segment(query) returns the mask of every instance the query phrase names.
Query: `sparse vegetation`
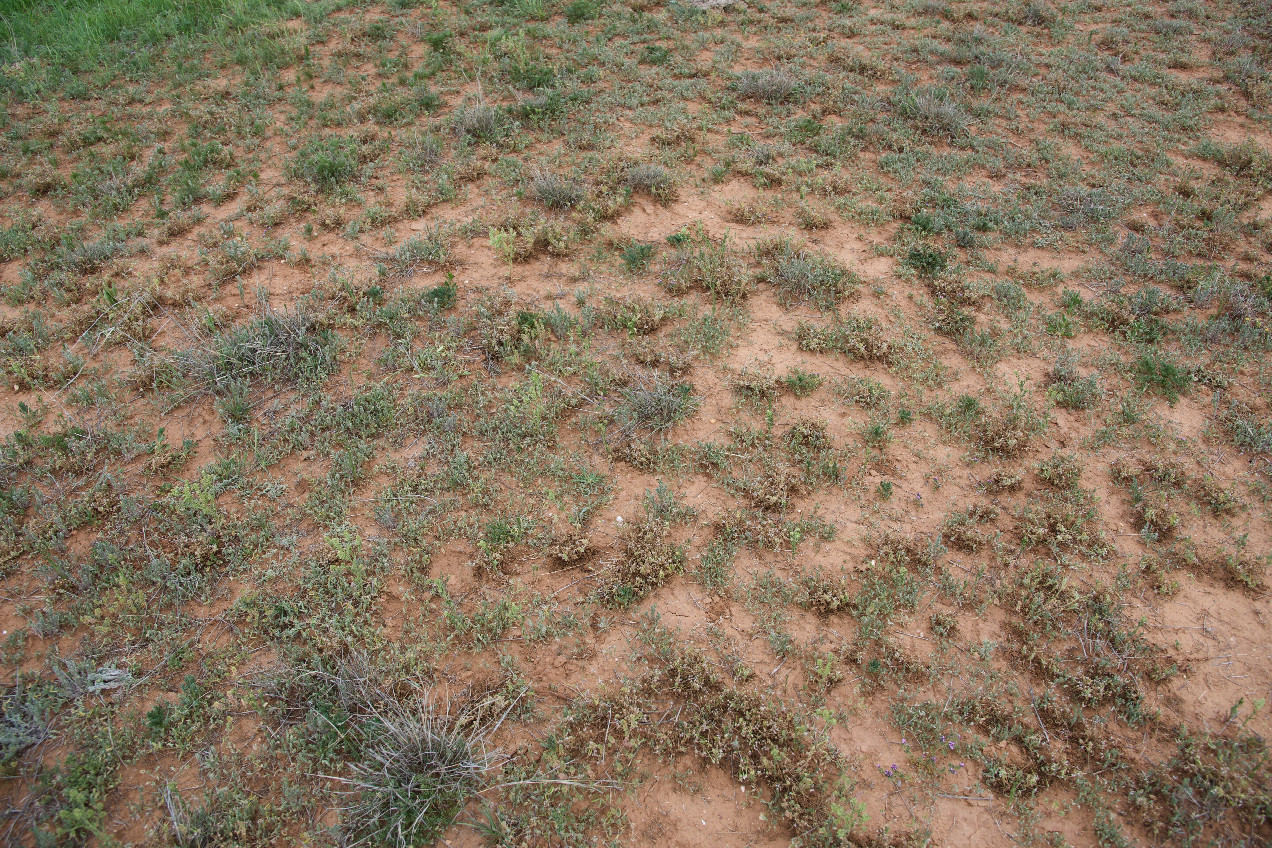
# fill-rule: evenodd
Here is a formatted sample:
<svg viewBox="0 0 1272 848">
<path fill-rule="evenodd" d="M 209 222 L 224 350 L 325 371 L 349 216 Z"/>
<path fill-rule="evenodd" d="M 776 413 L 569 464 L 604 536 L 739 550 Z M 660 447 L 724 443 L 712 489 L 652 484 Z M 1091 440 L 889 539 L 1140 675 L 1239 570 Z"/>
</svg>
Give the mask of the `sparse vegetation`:
<svg viewBox="0 0 1272 848">
<path fill-rule="evenodd" d="M 380 0 L 10 0 L 0 13 L 0 642 L 0 842 L 17 846 L 584 846 L 786 842 L 806 848 L 940 845 L 966 833 L 1028 845 L 1250 848 L 1272 843 L 1269 587 L 1272 583 L 1272 136 L 1272 8 L 1263 0 L 1059 4 L 1048 0 L 794 3 Z"/>
</svg>

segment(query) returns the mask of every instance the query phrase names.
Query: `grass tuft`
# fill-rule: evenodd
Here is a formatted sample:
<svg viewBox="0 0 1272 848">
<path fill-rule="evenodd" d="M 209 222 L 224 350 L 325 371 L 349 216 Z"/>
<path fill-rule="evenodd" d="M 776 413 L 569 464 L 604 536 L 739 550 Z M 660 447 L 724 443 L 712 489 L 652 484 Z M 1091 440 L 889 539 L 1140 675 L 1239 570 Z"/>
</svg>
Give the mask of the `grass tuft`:
<svg viewBox="0 0 1272 848">
<path fill-rule="evenodd" d="M 792 73 L 779 69 L 766 69 L 764 70 L 743 72 L 738 79 L 737 86 L 738 95 L 743 99 L 753 100 L 771 104 L 776 104 L 792 99 L 799 93 L 800 87 L 799 80 Z"/>
<path fill-rule="evenodd" d="M 657 374 L 621 391 L 621 402 L 613 415 L 624 437 L 633 437 L 640 434 L 661 434 L 695 413 L 699 404 L 689 383 L 669 381 Z"/>
<path fill-rule="evenodd" d="M 760 280 L 772 284 L 777 290 L 779 303 L 788 307 L 794 304 L 810 304 L 824 310 L 832 309 L 856 290 L 860 282 L 856 275 L 828 256 L 794 243 L 782 236 L 760 241 L 754 250 L 762 265 Z"/>
<path fill-rule="evenodd" d="M 289 171 L 292 176 L 305 182 L 317 191 L 330 192 L 350 182 L 357 176 L 359 168 L 359 155 L 356 143 L 349 139 L 335 136 L 308 142 L 302 146 L 290 164 Z"/>
<path fill-rule="evenodd" d="M 529 184 L 530 191 L 534 198 L 550 209 L 565 210 L 579 205 L 586 197 L 586 191 L 583 185 L 574 180 L 565 178 L 541 169 L 536 169 L 532 174 Z"/>
<path fill-rule="evenodd" d="M 313 314 L 302 307 L 292 311 L 279 312 L 267 309 L 257 319 L 223 332 L 218 331 L 200 339 L 200 343 L 178 354 L 175 361 L 178 370 L 189 383 L 182 398 L 204 393 L 222 394 L 240 385 L 258 380 L 294 382 L 320 382 L 335 369 L 339 338 Z"/>
</svg>

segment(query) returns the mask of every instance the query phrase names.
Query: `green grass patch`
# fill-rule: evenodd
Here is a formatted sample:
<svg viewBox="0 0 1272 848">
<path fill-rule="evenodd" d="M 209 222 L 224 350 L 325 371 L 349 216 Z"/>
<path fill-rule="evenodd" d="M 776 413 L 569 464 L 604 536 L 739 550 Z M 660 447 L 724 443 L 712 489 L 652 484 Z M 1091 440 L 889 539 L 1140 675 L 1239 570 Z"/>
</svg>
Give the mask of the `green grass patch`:
<svg viewBox="0 0 1272 848">
<path fill-rule="evenodd" d="M 111 61 L 125 59 L 130 53 L 225 36 L 245 31 L 266 22 L 300 15 L 303 5 L 293 0 L 8 0 L 0 17 L 0 62 L 7 64 L 29 59 L 40 59 L 72 71 L 93 69 Z"/>
</svg>

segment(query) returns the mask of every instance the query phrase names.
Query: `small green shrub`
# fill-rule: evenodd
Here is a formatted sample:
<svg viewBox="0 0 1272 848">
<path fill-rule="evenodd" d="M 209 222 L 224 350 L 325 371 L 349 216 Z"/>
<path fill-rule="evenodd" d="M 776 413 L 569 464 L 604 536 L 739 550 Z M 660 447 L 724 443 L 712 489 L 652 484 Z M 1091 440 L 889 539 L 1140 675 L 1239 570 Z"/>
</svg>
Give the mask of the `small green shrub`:
<svg viewBox="0 0 1272 848">
<path fill-rule="evenodd" d="M 782 380 L 783 385 L 797 397 L 803 398 L 809 396 L 820 387 L 824 381 L 822 377 L 815 373 L 805 371 L 797 366 L 792 368 Z"/>
<path fill-rule="evenodd" d="M 625 248 L 622 254 L 624 265 L 627 271 L 634 274 L 646 270 L 654 253 L 654 245 L 646 243 L 634 243 Z"/>
<path fill-rule="evenodd" d="M 567 22 L 572 26 L 588 20 L 596 19 L 600 15 L 601 5 L 593 0 L 574 0 L 566 8 L 565 15 Z"/>
<path fill-rule="evenodd" d="M 1191 374 L 1163 354 L 1149 352 L 1142 355 L 1134 362 L 1133 372 L 1134 378 L 1141 388 L 1151 391 L 1166 399 L 1172 405 L 1178 401 L 1180 396 L 1188 392 L 1192 383 Z"/>
<path fill-rule="evenodd" d="M 903 261 L 905 265 L 924 275 L 933 276 L 946 270 L 949 264 L 949 259 L 945 252 L 922 245 L 910 249 Z"/>
<path fill-rule="evenodd" d="M 289 171 L 293 177 L 304 181 L 316 190 L 327 192 L 332 191 L 352 181 L 357 175 L 359 168 L 359 153 L 357 144 L 351 139 L 339 137 L 329 137 L 324 139 L 313 140 L 302 146 L 289 166 Z"/>
</svg>

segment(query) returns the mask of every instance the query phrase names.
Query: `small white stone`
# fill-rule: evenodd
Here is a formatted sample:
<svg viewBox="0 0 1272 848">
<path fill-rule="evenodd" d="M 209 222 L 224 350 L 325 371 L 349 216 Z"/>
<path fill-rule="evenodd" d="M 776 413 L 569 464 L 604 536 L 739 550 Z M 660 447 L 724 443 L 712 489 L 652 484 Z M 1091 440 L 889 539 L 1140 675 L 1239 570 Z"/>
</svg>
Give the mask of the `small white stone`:
<svg viewBox="0 0 1272 848">
<path fill-rule="evenodd" d="M 615 518 L 617 524 L 622 524 L 624 520 L 621 515 Z"/>
</svg>

